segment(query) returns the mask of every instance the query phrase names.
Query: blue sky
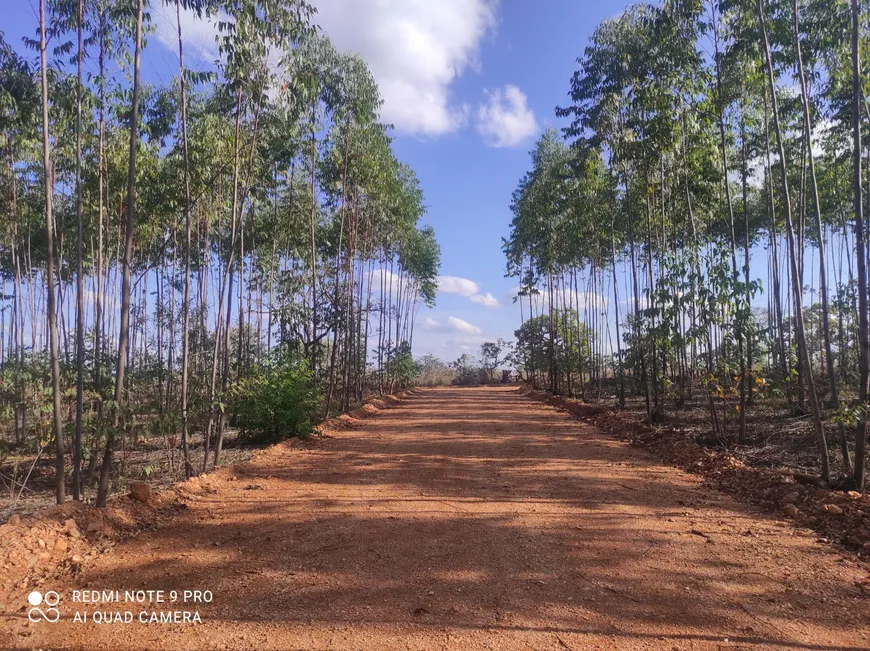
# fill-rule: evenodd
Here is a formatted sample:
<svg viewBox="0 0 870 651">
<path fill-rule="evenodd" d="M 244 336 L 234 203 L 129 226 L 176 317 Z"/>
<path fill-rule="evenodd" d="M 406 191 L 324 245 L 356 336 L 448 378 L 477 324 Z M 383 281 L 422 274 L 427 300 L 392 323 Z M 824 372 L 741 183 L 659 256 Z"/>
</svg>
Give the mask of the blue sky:
<svg viewBox="0 0 870 651">
<path fill-rule="evenodd" d="M 441 333 L 426 329 L 425 321 L 414 343 L 418 352 L 431 352 L 443 357 L 455 357 L 465 350 L 475 350 L 483 339 L 510 338 L 519 324 L 519 312 L 509 298 L 516 281 L 503 277 L 504 259 L 501 250 L 501 238 L 507 236 L 511 215 L 509 208 L 511 193 L 529 165 L 528 151 L 542 128 L 561 125 L 554 114 L 555 106 L 566 103 L 570 77 L 593 29 L 605 18 L 619 14 L 626 2 L 508 1 L 493 6 L 493 24 L 479 40 L 476 65 L 457 77 L 449 89 L 450 101 L 471 105 L 466 124 L 451 133 L 438 136 L 399 135 L 396 146 L 397 154 L 411 163 L 420 175 L 429 208 L 428 218 L 436 229 L 442 248 L 442 274 L 467 279 L 479 285 L 479 294 L 495 296 L 501 307 L 488 307 L 459 294 L 439 292 L 437 307 L 427 316 L 440 324 Z M 495 92 L 509 111 L 515 108 L 504 93 L 509 85 L 519 90 L 532 117 L 532 128 L 526 131 L 513 124 L 513 131 L 525 135 L 521 138 L 503 137 L 501 144 L 480 130 L 479 107 L 493 101 Z M 451 315 L 481 330 L 477 333 L 458 330 L 459 324 L 445 324 Z M 452 289 L 457 283 L 444 283 L 442 289 Z"/>
<path fill-rule="evenodd" d="M 412 165 L 420 177 L 428 208 L 427 220 L 434 226 L 442 249 L 442 274 L 452 278 L 442 283 L 435 309 L 421 312 L 414 340 L 415 354 L 432 353 L 449 360 L 464 352 L 475 353 L 482 341 L 510 337 L 519 324 L 519 310 L 511 302 L 510 293 L 516 281 L 505 278 L 501 239 L 509 233 L 511 192 L 529 165 L 528 152 L 535 139 L 546 126 L 562 126 L 553 113 L 555 106 L 566 103 L 570 78 L 593 30 L 604 19 L 619 14 L 627 4 L 623 1 L 580 2 L 563 0 L 487 2 L 483 0 L 398 1 L 352 0 L 320 6 L 324 27 L 339 47 L 355 50 L 368 60 L 384 92 L 386 119 L 396 125 L 396 155 Z M 413 21 L 417 29 L 432 35 L 436 51 L 410 52 L 399 44 L 345 35 L 346 25 L 366 25 L 377 18 L 382 23 Z M 435 89 L 447 105 L 448 123 L 433 105 L 421 99 L 415 115 L 430 109 L 431 119 L 415 117 L 403 121 L 408 106 L 391 106 L 393 76 L 403 75 L 425 95 Z M 434 82 L 425 73 L 435 67 L 431 60 L 449 56 L 454 75 Z M 367 19 L 337 16 L 332 11 L 340 4 L 355 4 L 354 12 L 369 13 Z M 407 61 L 413 53 L 419 58 L 414 65 L 398 65 L 396 59 Z M 419 78 L 414 72 L 415 66 L 423 70 Z M 386 58 L 396 65 L 381 64 Z"/>
<path fill-rule="evenodd" d="M 379 83 L 384 101 L 382 119 L 395 125 L 396 156 L 412 165 L 420 178 L 428 208 L 426 221 L 434 226 L 442 251 L 442 281 L 435 309 L 421 311 L 415 334 L 415 352 L 453 359 L 463 352 L 475 353 L 482 341 L 510 337 L 519 324 L 519 311 L 509 296 L 515 281 L 503 277 L 502 237 L 508 235 L 510 194 L 529 165 L 528 151 L 543 128 L 563 125 L 554 115 L 555 106 L 566 103 L 570 77 L 593 29 L 604 19 L 619 14 L 627 4 L 623 1 L 507 0 L 316 0 L 318 22 L 340 50 L 356 52 L 366 60 Z M 142 68 L 146 81 L 168 83 L 176 68 L 174 9 L 155 6 L 152 10 L 155 29 L 144 52 Z M 214 27 L 188 16 L 183 22 L 187 65 L 204 71 L 213 59 Z M 35 0 L 4 1 L 3 31 L 12 44 L 35 34 L 38 6 Z"/>
</svg>

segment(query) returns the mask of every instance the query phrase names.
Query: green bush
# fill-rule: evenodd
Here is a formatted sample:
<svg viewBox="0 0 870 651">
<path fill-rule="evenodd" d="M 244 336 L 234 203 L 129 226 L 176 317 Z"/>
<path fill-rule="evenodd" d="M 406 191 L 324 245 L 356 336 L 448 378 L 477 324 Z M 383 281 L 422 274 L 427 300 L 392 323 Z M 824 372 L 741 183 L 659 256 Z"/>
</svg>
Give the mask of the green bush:
<svg viewBox="0 0 870 651">
<path fill-rule="evenodd" d="M 390 357 L 385 365 L 385 371 L 389 380 L 390 387 L 390 391 L 404 389 L 414 386 L 419 371 L 419 367 L 412 357 L 410 344 L 405 341 L 391 351 Z"/>
<path fill-rule="evenodd" d="M 261 368 L 250 377 L 237 382 L 233 390 L 233 406 L 239 427 L 241 439 L 250 442 L 271 442 L 293 437 L 306 437 L 314 431 L 320 402 L 320 396 L 310 371 L 305 365 L 298 362 L 280 362 L 274 366 Z"/>
<path fill-rule="evenodd" d="M 482 367 L 476 364 L 473 358 L 469 354 L 464 354 L 455 361 L 450 363 L 450 367 L 454 370 L 454 377 L 452 381 L 452 385 L 465 386 L 472 386 L 482 384 L 486 384 L 489 380 L 489 376 L 486 370 Z"/>
<path fill-rule="evenodd" d="M 418 360 L 416 363 L 418 369 L 415 384 L 426 387 L 445 386 L 451 384 L 455 376 L 454 370 L 444 362 L 433 355 L 429 354 Z"/>
</svg>

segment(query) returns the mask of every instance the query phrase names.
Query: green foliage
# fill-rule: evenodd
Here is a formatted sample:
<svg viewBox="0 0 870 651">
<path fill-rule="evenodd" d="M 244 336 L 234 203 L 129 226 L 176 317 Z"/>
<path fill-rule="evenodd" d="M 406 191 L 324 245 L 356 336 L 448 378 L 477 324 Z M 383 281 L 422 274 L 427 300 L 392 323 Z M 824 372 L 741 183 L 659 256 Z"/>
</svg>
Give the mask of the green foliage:
<svg viewBox="0 0 870 651">
<path fill-rule="evenodd" d="M 509 352 L 509 343 L 500 338 L 493 342 L 484 342 L 480 348 L 480 354 L 483 367 L 488 374 L 490 383 L 494 380 L 494 374 Z"/>
<path fill-rule="evenodd" d="M 385 365 L 385 372 L 389 381 L 392 390 L 403 389 L 409 388 L 413 386 L 417 377 L 419 370 L 418 364 L 414 361 L 411 351 L 411 345 L 407 342 L 402 342 L 399 346 L 392 350 Z"/>
<path fill-rule="evenodd" d="M 489 376 L 486 370 L 482 367 L 476 364 L 473 358 L 464 352 L 456 361 L 449 363 L 455 374 L 452 383 L 453 385 L 466 386 L 477 385 L 488 381 Z"/>
<path fill-rule="evenodd" d="M 516 340 L 513 359 L 515 365 L 528 375 L 547 374 L 552 370 L 558 378 L 565 378 L 569 375 L 582 373 L 585 368 L 587 373 L 591 365 L 591 355 L 592 331 L 583 323 L 578 321 L 577 311 L 572 310 L 554 310 L 552 331 L 549 314 L 545 314 L 526 320 L 515 333 Z"/>
<path fill-rule="evenodd" d="M 231 409 L 237 418 L 241 439 L 257 443 L 271 442 L 293 437 L 307 437 L 315 430 L 321 398 L 309 369 L 303 363 L 287 359 L 273 365 L 256 369 L 251 375 L 236 382 L 231 390 Z"/>
<path fill-rule="evenodd" d="M 417 360 L 417 377 L 415 383 L 419 386 L 429 387 L 442 386 L 451 384 L 455 375 L 454 371 L 448 364 L 431 354 Z"/>
<path fill-rule="evenodd" d="M 103 457 L 108 439 L 135 445 L 142 436 L 201 455 L 201 469 L 218 462 L 226 424 L 240 423 L 243 439 L 266 440 L 309 433 L 318 418 L 350 407 L 371 395 L 413 385 L 418 369 L 410 353 L 419 308 L 434 305 L 441 252 L 433 229 L 423 221 L 427 206 L 415 170 L 395 157 L 391 125 L 380 122 L 381 94 L 374 77 L 362 57 L 339 51 L 315 24 L 315 5 L 308 0 L 180 0 L 179 45 L 188 56 L 191 33 L 211 28 L 219 54 L 212 73 L 192 71 L 188 58 L 161 80 L 135 83 L 134 59 L 147 71 L 154 41 L 137 39 L 139 8 L 143 8 L 144 33 L 152 33 L 157 8 L 175 33 L 175 5 L 171 2 L 105 0 L 81 3 L 46 2 L 48 119 L 53 215 L 48 227 L 42 149 L 40 57 L 22 57 L 0 32 L 0 372 L 0 441 L 29 450 L 52 442 L 53 396 L 48 382 L 46 308 L 47 233 L 54 233 L 60 341 L 60 422 L 69 440 L 82 425 L 75 443 L 86 462 Z M 115 398 L 121 338 L 127 342 L 123 386 Z M 120 227 L 135 210 L 134 233 Z M 127 268 L 132 278 L 129 296 L 121 283 Z M 139 120 L 131 121 L 135 85 Z M 137 137 L 135 159 L 130 161 L 131 136 Z M 80 279 L 84 307 L 76 309 Z M 81 79 L 76 72 L 79 57 L 85 62 Z M 78 325 L 84 332 L 83 346 L 77 346 Z M 23 39 L 35 51 L 38 41 Z M 281 362 L 268 363 L 281 350 Z"/>
</svg>

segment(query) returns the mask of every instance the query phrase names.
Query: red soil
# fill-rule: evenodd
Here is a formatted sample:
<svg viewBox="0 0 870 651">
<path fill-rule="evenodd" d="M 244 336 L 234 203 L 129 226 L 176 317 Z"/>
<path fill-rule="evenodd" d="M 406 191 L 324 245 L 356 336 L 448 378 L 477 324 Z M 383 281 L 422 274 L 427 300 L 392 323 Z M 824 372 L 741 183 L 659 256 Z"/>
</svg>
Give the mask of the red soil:
<svg viewBox="0 0 870 651">
<path fill-rule="evenodd" d="M 59 623 L 29 623 L 23 593 L 0 610 L 0 646 L 133 649 L 240 648 L 275 649 L 870 649 L 870 605 L 863 566 L 809 532 L 763 514 L 701 484 L 701 478 L 667 466 L 596 428 L 505 388 L 424 390 L 370 419 L 311 443 L 277 446 L 237 468 L 206 476 L 184 488 L 188 508 L 152 531 L 144 532 L 83 564 L 80 572 L 45 581 L 40 588 L 61 593 Z M 213 602 L 193 605 L 73 604 L 72 589 L 212 590 Z M 100 624 L 72 622 L 74 611 L 197 610 L 201 624 Z"/>
</svg>

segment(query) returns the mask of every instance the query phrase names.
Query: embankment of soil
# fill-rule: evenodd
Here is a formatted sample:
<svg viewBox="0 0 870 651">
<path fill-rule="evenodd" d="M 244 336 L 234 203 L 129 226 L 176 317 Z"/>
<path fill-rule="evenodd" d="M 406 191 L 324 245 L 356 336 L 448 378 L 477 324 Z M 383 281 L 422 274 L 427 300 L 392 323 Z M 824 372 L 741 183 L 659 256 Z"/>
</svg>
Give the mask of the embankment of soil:
<svg viewBox="0 0 870 651">
<path fill-rule="evenodd" d="M 703 477 L 705 483 L 742 501 L 788 518 L 798 525 L 813 529 L 832 542 L 838 544 L 870 562 L 870 495 L 852 491 L 845 492 L 799 482 L 793 473 L 749 466 L 725 451 L 705 447 L 679 432 L 651 428 L 630 415 L 604 406 L 533 390 L 523 386 L 519 391 L 529 398 L 555 406 L 617 438 L 647 450 L 666 463 Z"/>
</svg>

